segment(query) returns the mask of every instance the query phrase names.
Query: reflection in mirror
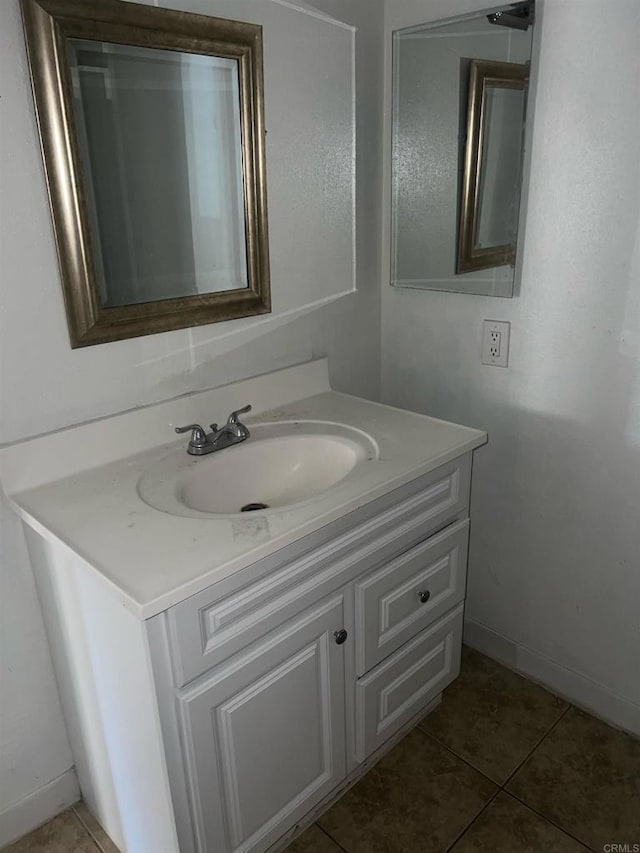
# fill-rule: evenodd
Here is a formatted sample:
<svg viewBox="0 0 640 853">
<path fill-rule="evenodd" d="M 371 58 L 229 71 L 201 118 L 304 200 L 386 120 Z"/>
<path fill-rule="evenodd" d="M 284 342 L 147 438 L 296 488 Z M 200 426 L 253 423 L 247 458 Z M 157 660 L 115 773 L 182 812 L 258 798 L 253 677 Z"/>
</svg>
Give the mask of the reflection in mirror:
<svg viewBox="0 0 640 853">
<path fill-rule="evenodd" d="M 516 246 L 522 165 L 525 95 L 528 76 L 528 64 L 474 61 L 470 63 L 466 148 L 460 207 L 459 244 L 456 272 L 461 273 L 514 263 Z"/>
<path fill-rule="evenodd" d="M 243 205 L 238 63 L 235 59 L 88 41 L 69 40 L 76 123 L 82 161 L 87 181 L 87 198 L 102 306 L 116 306 L 247 287 L 244 203 Z"/>
<path fill-rule="evenodd" d="M 483 120 L 483 143 L 481 147 L 482 160 L 479 175 L 479 206 L 474 243 L 479 248 L 514 243 L 517 229 L 517 192 L 520 180 L 521 158 L 521 137 L 524 118 L 523 109 L 524 100 L 522 91 L 509 90 L 493 85 L 485 89 L 485 106 Z"/>
<path fill-rule="evenodd" d="M 510 297 L 513 292 L 515 251 L 522 170 L 522 117 L 526 108 L 526 88 L 507 92 L 504 86 L 486 86 L 483 119 L 477 134 L 489 143 L 477 148 L 473 218 L 468 220 L 467 238 L 476 253 L 489 255 L 495 247 L 502 247 L 501 255 L 494 258 L 491 266 L 465 267 L 459 263 L 459 247 L 463 229 L 465 157 L 467 152 L 467 126 L 472 62 L 495 62 L 527 68 L 531 56 L 533 3 L 519 3 L 493 11 L 397 31 L 393 35 L 392 174 L 392 233 L 391 284 L 398 286 Z M 500 126 L 508 131 L 507 135 L 493 133 Z"/>
<path fill-rule="evenodd" d="M 270 312 L 270 293 L 267 231 L 261 26 L 114 0 L 21 0 L 31 73 L 72 346 L 80 346 Z"/>
</svg>

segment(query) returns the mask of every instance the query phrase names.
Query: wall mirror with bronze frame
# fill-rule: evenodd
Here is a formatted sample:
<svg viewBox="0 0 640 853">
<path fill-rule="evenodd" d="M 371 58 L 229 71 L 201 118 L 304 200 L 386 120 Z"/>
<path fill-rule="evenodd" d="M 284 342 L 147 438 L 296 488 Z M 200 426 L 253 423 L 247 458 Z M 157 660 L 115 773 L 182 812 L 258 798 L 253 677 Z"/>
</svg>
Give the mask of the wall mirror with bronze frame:
<svg viewBox="0 0 640 853">
<path fill-rule="evenodd" d="M 262 29 L 256 25 L 113 0 L 21 0 L 29 62 L 71 342 L 77 347 L 270 312 L 270 295 L 265 164 Z"/>
<path fill-rule="evenodd" d="M 458 274 L 505 265 L 513 265 L 515 258 L 522 163 L 526 94 L 530 65 L 495 61 L 472 60 L 470 64 L 466 140 L 460 209 L 458 256 L 456 270 Z"/>
</svg>

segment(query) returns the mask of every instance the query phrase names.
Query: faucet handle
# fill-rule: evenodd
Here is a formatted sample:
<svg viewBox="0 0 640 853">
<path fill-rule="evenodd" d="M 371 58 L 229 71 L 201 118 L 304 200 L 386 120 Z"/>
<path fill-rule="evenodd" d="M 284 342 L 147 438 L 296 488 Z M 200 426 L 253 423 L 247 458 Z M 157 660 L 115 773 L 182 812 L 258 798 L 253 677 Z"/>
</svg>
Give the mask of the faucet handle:
<svg viewBox="0 0 640 853">
<path fill-rule="evenodd" d="M 206 433 L 202 426 L 198 424 L 192 424 L 181 427 L 175 427 L 175 433 L 184 433 L 192 430 L 192 433 L 189 444 L 191 446 L 201 446 L 207 443 Z"/>
<path fill-rule="evenodd" d="M 250 412 L 252 408 L 251 404 L 249 404 L 238 410 L 232 412 L 229 416 L 227 422 L 229 424 L 239 424 L 238 416 L 245 413 Z"/>
</svg>

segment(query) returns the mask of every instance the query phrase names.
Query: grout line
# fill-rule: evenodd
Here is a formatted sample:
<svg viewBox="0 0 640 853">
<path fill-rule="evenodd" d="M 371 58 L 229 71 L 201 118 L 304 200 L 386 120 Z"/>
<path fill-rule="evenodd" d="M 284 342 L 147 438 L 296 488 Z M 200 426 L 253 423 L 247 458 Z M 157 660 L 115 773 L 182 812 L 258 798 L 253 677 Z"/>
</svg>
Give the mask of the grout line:
<svg viewBox="0 0 640 853">
<path fill-rule="evenodd" d="M 601 853 L 601 849 L 597 851 L 553 819 L 533 807 L 519 796 L 509 791 L 503 791 L 506 795 L 511 797 L 524 806 L 537 816 L 553 826 L 578 843 L 587 850 L 593 853 Z"/>
<path fill-rule="evenodd" d="M 455 757 L 496 786 L 495 792 L 482 808 L 457 836 L 451 844 L 445 849 L 444 853 L 450 853 L 463 836 L 486 810 L 500 793 L 511 796 L 538 816 L 552 825 L 593 853 L 598 853 L 570 832 L 568 832 L 565 828 L 530 806 L 526 801 L 506 790 L 507 785 L 534 753 L 551 732 L 553 731 L 569 712 L 573 706 L 569 703 L 554 723 L 544 732 L 531 749 L 502 783 L 497 782 L 441 741 L 434 735 L 423 729 L 420 722 L 417 727 L 424 734 L 433 740 Z"/>
<path fill-rule="evenodd" d="M 417 726 L 421 733 L 432 740 L 447 751 L 452 755 L 492 784 L 495 788 L 493 794 L 455 838 L 449 846 L 444 849 L 443 853 L 449 853 L 466 832 L 501 792 L 502 788 L 499 784 L 484 773 L 437 738 L 430 733 L 424 730 L 419 722 Z"/>
<path fill-rule="evenodd" d="M 444 852 L 450 853 L 461 838 L 472 826 L 490 805 L 497 796 L 501 793 L 512 798 L 528 809 L 538 817 L 551 825 L 592 853 L 600 853 L 580 839 L 565 827 L 536 808 L 516 794 L 506 789 L 506 786 L 534 753 L 544 740 L 556 727 L 569 712 L 573 706 L 569 704 L 559 717 L 540 738 L 528 754 L 509 776 L 503 784 L 499 786 L 491 798 Z M 475 770 L 471 765 L 442 743 L 440 744 Z M 489 780 L 496 784 L 495 780 Z M 436 738 L 432 738 L 439 743 Z"/>
<path fill-rule="evenodd" d="M 473 825 L 502 791 L 498 786 L 496 790 L 490 798 L 473 818 L 456 837 L 453 841 L 442 853 L 450 853 L 463 836 Z"/>
<path fill-rule="evenodd" d="M 566 716 L 573 706 L 569 702 L 567 707 L 558 718 L 538 740 L 530 751 L 512 772 L 502 785 L 502 789 L 506 789 L 506 786 L 513 778 L 529 759 L 547 737 Z"/>
<path fill-rule="evenodd" d="M 540 745 L 542 742 L 566 715 L 573 706 L 568 703 L 568 707 L 562 712 L 558 718 L 544 733 L 516 767 L 502 783 L 497 781 L 491 777 L 485 772 L 477 767 L 468 759 L 460 755 L 453 749 L 443 742 L 435 735 L 430 732 L 423 729 L 421 723 L 418 723 L 417 727 L 422 733 L 426 735 L 474 770 L 490 781 L 501 789 L 504 789 L 518 771 Z"/>
<path fill-rule="evenodd" d="M 326 830 L 318 823 L 316 822 L 316 826 L 344 853 L 348 853 L 348 851 Z"/>
<path fill-rule="evenodd" d="M 596 851 L 582 840 L 576 836 L 564 826 L 537 809 L 519 795 L 511 791 L 506 789 L 507 785 L 524 765 L 533 755 L 541 744 L 565 717 L 574 706 L 569 703 L 567 708 L 563 712 L 558 719 L 539 740 L 527 756 L 512 773 L 505 782 L 501 790 L 506 794 L 519 802 L 539 817 L 552 825 L 593 853 L 600 853 L 600 851 Z"/>
<path fill-rule="evenodd" d="M 71 810 L 79 824 L 84 830 L 89 838 L 93 843 L 97 849 L 101 853 L 105 853 L 102 847 L 97 840 L 76 809 L 75 804 L 71 806 Z"/>
<path fill-rule="evenodd" d="M 501 784 L 471 763 L 470 761 L 457 753 L 454 750 L 431 733 L 423 729 L 419 723 L 417 727 L 421 732 L 442 747 L 477 773 L 478 773 L 493 784 L 500 790 L 502 788 Z"/>
</svg>

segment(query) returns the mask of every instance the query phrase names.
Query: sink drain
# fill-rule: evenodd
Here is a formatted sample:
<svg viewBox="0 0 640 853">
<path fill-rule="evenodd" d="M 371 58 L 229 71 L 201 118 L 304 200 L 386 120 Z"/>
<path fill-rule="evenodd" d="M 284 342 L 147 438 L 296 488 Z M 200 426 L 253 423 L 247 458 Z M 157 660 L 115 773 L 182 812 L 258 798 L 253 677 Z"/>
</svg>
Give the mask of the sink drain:
<svg viewBox="0 0 640 853">
<path fill-rule="evenodd" d="M 241 507 L 240 512 L 249 512 L 267 509 L 268 505 L 264 503 L 255 502 L 253 503 L 249 503 Z"/>
</svg>

